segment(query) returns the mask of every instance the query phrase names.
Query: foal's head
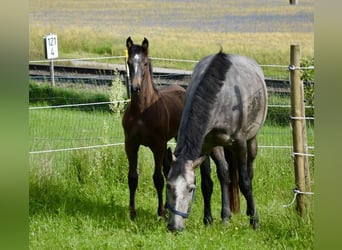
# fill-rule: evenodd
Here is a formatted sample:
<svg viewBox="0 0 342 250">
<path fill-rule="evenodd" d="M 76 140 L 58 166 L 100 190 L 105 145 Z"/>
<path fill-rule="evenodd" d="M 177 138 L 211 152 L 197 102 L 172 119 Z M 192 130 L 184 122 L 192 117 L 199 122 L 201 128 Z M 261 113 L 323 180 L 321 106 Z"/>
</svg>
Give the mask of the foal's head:
<svg viewBox="0 0 342 250">
<path fill-rule="evenodd" d="M 148 56 L 148 41 L 145 37 L 144 39 L 141 46 L 139 45 L 135 45 L 132 40 L 129 36 L 126 41 L 126 46 L 128 50 L 128 59 L 127 63 L 129 68 L 129 72 L 131 83 L 131 89 L 132 93 L 139 93 L 141 89 L 141 85 L 144 78 L 147 73 L 151 74 L 151 67 L 150 62 Z"/>
<path fill-rule="evenodd" d="M 196 181 L 195 170 L 198 165 L 202 163 L 205 157 L 201 157 L 194 161 L 190 160 L 176 159 L 174 156 L 171 166 L 167 179 L 166 199 L 167 199 L 166 207 L 167 207 L 169 211 L 168 224 L 168 229 L 171 231 L 180 231 L 184 229 L 185 225 L 185 219 L 188 218 L 195 193 L 196 185 Z"/>
</svg>

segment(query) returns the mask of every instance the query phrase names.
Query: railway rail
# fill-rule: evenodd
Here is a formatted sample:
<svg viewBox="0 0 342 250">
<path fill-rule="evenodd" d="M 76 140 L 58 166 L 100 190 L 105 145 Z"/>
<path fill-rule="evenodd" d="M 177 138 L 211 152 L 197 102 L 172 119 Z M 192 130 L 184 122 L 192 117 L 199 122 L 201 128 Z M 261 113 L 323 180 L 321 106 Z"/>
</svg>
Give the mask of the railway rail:
<svg viewBox="0 0 342 250">
<path fill-rule="evenodd" d="M 80 83 L 111 86 L 112 83 L 115 78 L 115 72 L 117 71 L 122 80 L 126 81 L 127 77 L 124 65 L 116 65 L 112 68 L 82 67 L 54 65 L 54 73 L 55 83 Z M 153 80 L 159 85 L 179 84 L 186 87 L 191 77 L 191 71 L 159 68 L 153 68 Z M 29 79 L 41 82 L 51 82 L 50 65 L 46 64 L 29 64 Z M 267 87 L 270 92 L 276 92 L 289 93 L 290 89 L 289 80 L 266 78 L 265 80 Z"/>
</svg>

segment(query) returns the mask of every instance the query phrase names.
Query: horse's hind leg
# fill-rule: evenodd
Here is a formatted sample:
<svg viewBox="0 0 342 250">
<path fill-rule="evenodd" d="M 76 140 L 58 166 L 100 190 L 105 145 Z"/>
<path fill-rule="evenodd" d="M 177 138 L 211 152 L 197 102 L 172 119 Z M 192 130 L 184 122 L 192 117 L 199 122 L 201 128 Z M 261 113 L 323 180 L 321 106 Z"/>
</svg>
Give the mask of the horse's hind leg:
<svg viewBox="0 0 342 250">
<path fill-rule="evenodd" d="M 222 202 L 221 215 L 223 222 L 228 222 L 231 216 L 230 206 L 229 201 L 229 189 L 228 187 L 230 180 L 228 168 L 228 164 L 225 158 L 225 155 L 223 147 L 214 147 L 211 153 L 211 156 L 215 163 L 217 167 L 217 172 L 221 187 L 221 198 Z"/>
<path fill-rule="evenodd" d="M 256 137 L 254 137 L 248 141 L 247 142 L 247 169 L 250 181 L 252 187 L 252 182 L 254 174 L 254 168 L 253 164 L 257 154 L 258 146 L 257 140 Z M 255 229 L 259 227 L 259 219 L 257 211 L 254 205 L 254 210 L 252 209 L 248 212 L 247 210 L 247 214 L 250 216 L 250 223 L 253 227 Z"/>
<path fill-rule="evenodd" d="M 239 176 L 239 186 L 242 193 L 246 199 L 247 203 L 247 214 L 250 218 L 250 223 L 254 229 L 258 229 L 258 221 L 259 221 L 257 212 L 255 206 L 252 188 L 253 166 L 253 162 L 256 156 L 256 139 L 254 138 L 247 142 L 244 140 L 240 140 L 238 143 L 238 150 L 237 150 L 239 166 L 238 168 Z"/>
<path fill-rule="evenodd" d="M 203 221 L 205 225 L 207 225 L 212 224 L 213 220 L 211 212 L 211 207 L 210 203 L 213 190 L 213 182 L 211 178 L 211 173 L 210 160 L 208 156 L 201 165 L 200 167 L 201 177 L 201 187 L 204 203 L 204 217 Z"/>
<path fill-rule="evenodd" d="M 128 181 L 130 193 L 130 199 L 129 203 L 130 215 L 131 220 L 134 220 L 136 216 L 135 197 L 135 195 L 138 183 L 138 179 L 137 160 L 137 155 L 139 147 L 139 145 L 131 144 L 126 141 L 125 144 L 125 149 L 129 164 Z"/>
</svg>

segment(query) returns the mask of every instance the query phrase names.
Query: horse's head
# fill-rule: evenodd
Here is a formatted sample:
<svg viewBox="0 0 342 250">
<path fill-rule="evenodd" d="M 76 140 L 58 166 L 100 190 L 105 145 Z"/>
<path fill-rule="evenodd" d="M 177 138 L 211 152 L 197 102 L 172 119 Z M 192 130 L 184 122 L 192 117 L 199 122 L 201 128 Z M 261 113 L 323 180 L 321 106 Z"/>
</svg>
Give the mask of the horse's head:
<svg viewBox="0 0 342 250">
<path fill-rule="evenodd" d="M 185 219 L 189 216 L 192 202 L 195 194 L 196 184 L 196 179 L 195 170 L 198 165 L 202 163 L 205 157 L 201 157 L 195 161 L 189 160 L 185 160 L 178 158 L 173 157 L 173 159 L 169 173 L 167 179 L 166 200 L 166 206 L 169 210 L 168 225 L 168 229 L 171 231 L 180 231 L 184 229 L 185 225 Z"/>
<path fill-rule="evenodd" d="M 143 79 L 145 75 L 150 69 L 150 63 L 148 57 L 148 41 L 145 37 L 144 39 L 141 46 L 139 45 L 135 45 L 132 40 L 129 36 L 126 41 L 126 45 L 128 52 L 128 59 L 127 63 L 129 68 L 129 74 L 131 82 L 131 89 L 133 93 L 139 93 L 141 89 L 141 84 Z"/>
</svg>

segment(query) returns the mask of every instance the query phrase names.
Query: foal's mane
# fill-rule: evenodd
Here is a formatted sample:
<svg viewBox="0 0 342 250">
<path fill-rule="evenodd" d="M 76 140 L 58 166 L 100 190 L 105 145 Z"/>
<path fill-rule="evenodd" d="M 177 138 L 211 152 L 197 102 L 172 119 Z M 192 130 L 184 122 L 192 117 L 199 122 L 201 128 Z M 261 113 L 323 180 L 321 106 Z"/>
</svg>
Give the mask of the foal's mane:
<svg viewBox="0 0 342 250">
<path fill-rule="evenodd" d="M 210 111 L 214 108 L 217 101 L 217 95 L 224 84 L 226 72 L 230 69 L 231 63 L 226 56 L 227 55 L 221 51 L 214 56 L 204 70 L 205 72 L 201 75 L 195 75 L 199 72 L 194 72 L 191 85 L 191 90 L 188 94 L 186 103 L 183 112 L 182 118 L 179 129 L 177 145 L 175 151 L 176 157 L 181 154 L 188 159 L 194 159 L 200 156 L 201 150 L 203 144 L 206 131 L 209 125 L 209 121 L 212 120 Z M 197 67 L 197 71 L 202 70 Z"/>
</svg>

